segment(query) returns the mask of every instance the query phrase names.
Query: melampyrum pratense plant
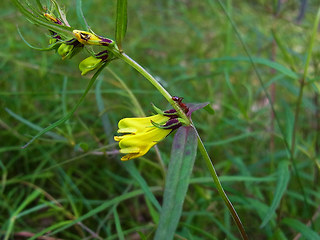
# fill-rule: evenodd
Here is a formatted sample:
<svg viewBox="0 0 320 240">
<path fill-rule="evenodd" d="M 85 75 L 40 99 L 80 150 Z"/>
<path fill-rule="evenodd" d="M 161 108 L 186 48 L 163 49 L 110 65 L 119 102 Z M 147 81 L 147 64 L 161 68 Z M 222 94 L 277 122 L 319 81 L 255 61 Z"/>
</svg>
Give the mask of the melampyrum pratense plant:
<svg viewBox="0 0 320 240">
<path fill-rule="evenodd" d="M 95 33 L 92 28 L 82 29 L 77 29 L 70 25 L 64 12 L 56 0 L 51 0 L 50 5 L 45 6 L 38 0 L 35 6 L 18 0 L 11 0 L 28 20 L 37 25 L 48 29 L 50 38 L 48 47 L 40 50 L 52 50 L 61 56 L 62 61 L 69 59 L 81 51 L 87 52 L 88 56 L 79 63 L 79 69 L 83 76 L 90 72 L 95 72 L 82 96 L 71 111 L 60 120 L 41 131 L 28 142 L 24 147 L 26 147 L 43 134 L 67 121 L 83 101 L 86 95 L 103 69 L 114 60 L 119 59 L 123 61 L 143 75 L 163 96 L 173 108 L 164 111 L 154 106 L 155 115 L 149 117 L 131 118 L 125 118 L 119 121 L 118 128 L 118 133 L 113 139 L 119 142 L 120 153 L 125 155 L 120 158 L 125 161 L 143 156 L 148 152 L 150 148 L 169 135 L 174 135 L 170 161 L 167 173 L 162 207 L 158 207 L 157 199 L 150 199 L 158 209 L 160 216 L 155 234 L 154 239 L 173 239 L 182 211 L 183 204 L 189 184 L 189 179 L 193 168 L 197 150 L 198 149 L 203 157 L 217 189 L 226 206 L 229 210 L 243 239 L 248 239 L 240 219 L 224 191 L 213 166 L 212 162 L 194 125 L 191 116 L 194 111 L 205 108 L 209 113 L 213 111 L 207 103 L 190 104 L 192 103 L 182 103 L 183 97 L 171 96 L 168 92 L 151 74 L 126 54 L 122 46 L 127 26 L 127 0 L 117 0 L 117 12 L 115 26 L 116 31 L 114 40 L 100 33 Z M 67 222 L 62 228 L 60 225 L 50 228 L 51 233 L 55 233 L 80 222 L 84 219 L 80 217 L 71 222 Z M 11 230 L 8 230 L 5 240 L 9 238 Z M 40 236 L 41 232 L 33 237 Z"/>
</svg>

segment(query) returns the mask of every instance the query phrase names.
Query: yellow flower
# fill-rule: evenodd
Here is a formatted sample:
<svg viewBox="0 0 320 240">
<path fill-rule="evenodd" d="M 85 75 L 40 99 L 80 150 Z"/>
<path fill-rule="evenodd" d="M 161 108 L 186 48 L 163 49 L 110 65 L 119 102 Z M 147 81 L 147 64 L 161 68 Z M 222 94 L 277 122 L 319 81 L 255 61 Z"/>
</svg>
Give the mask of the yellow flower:
<svg viewBox="0 0 320 240">
<path fill-rule="evenodd" d="M 165 124 L 169 121 L 169 117 L 158 114 L 153 116 L 141 118 L 125 118 L 119 121 L 118 126 L 119 128 L 118 133 L 123 134 L 122 136 L 115 136 L 114 140 L 119 142 L 120 152 L 127 155 L 123 156 L 120 160 L 124 161 L 139 157 L 145 155 L 149 150 L 152 147 L 160 141 L 164 139 L 173 129 L 155 127 L 154 124 L 159 124 L 157 125 Z"/>
</svg>

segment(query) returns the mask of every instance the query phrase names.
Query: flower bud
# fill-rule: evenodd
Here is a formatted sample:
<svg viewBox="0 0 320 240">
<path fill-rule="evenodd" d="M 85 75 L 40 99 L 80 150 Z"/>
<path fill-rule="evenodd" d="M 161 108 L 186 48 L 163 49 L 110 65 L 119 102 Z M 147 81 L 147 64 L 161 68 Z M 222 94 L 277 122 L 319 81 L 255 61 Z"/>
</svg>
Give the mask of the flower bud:
<svg viewBox="0 0 320 240">
<path fill-rule="evenodd" d="M 63 60 L 69 57 L 71 54 L 74 47 L 73 45 L 68 45 L 64 43 L 62 43 L 58 49 L 58 54 L 61 56 Z"/>
<path fill-rule="evenodd" d="M 100 67 L 103 64 L 101 63 L 107 62 L 110 58 L 110 53 L 106 50 L 105 50 L 98 53 L 94 56 L 91 56 L 83 60 L 79 65 L 79 70 L 81 71 L 81 75 L 84 75 L 91 71 L 96 69 Z"/>
<path fill-rule="evenodd" d="M 66 41 L 60 45 L 60 46 L 58 49 L 58 53 L 62 58 L 63 60 L 69 58 L 69 59 L 71 58 L 81 50 L 83 46 L 80 42 L 73 38 L 73 39 Z"/>
<path fill-rule="evenodd" d="M 102 59 L 99 59 L 92 56 L 89 57 L 80 62 L 79 67 L 80 72 L 81 70 L 81 75 L 84 75 L 93 70 L 97 68 L 101 65 Z"/>
</svg>

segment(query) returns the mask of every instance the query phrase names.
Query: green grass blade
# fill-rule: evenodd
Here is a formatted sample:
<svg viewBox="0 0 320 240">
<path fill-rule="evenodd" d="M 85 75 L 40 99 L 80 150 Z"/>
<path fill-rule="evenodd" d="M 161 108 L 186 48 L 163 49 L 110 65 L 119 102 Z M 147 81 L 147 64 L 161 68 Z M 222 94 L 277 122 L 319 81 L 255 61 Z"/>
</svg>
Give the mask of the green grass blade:
<svg viewBox="0 0 320 240">
<path fill-rule="evenodd" d="M 83 13 L 82 8 L 82 0 L 76 0 L 76 11 L 78 19 L 79 23 L 80 22 L 82 29 L 89 30 L 89 27 Z"/>
<path fill-rule="evenodd" d="M 117 6 L 116 19 L 116 23 L 115 36 L 117 45 L 122 53 L 122 42 L 125 36 L 127 28 L 127 0 L 117 0 Z"/>
<path fill-rule="evenodd" d="M 312 32 L 311 38 L 309 43 L 307 52 L 305 65 L 304 68 L 303 79 L 306 81 L 308 73 L 308 70 L 310 66 L 310 62 L 312 57 L 312 52 L 314 44 L 315 40 L 316 42 L 316 37 L 319 31 L 318 32 L 319 27 L 320 17 L 320 7 L 318 7 L 317 15 L 316 16 L 313 27 Z"/>
<path fill-rule="evenodd" d="M 69 220 L 65 221 L 59 222 L 47 228 L 46 228 L 33 236 L 34 237 L 29 238 L 29 240 L 33 240 L 38 238 L 38 237 L 42 236 L 47 233 L 52 231 L 53 230 L 57 228 L 66 226 L 66 225 L 70 224 L 71 220 Z"/>
<path fill-rule="evenodd" d="M 63 114 L 66 115 L 67 113 L 67 102 L 66 98 L 67 94 L 66 95 L 68 79 L 65 75 L 63 82 L 62 93 L 61 97 L 62 103 Z M 73 145 L 75 143 L 74 138 L 72 132 L 72 128 L 70 123 L 67 119 L 66 123 L 66 127 L 68 135 L 69 140 L 72 144 Z"/>
<path fill-rule="evenodd" d="M 115 222 L 116 229 L 118 234 L 118 239 L 121 240 L 125 240 L 124 234 L 122 228 L 121 229 L 121 224 L 119 216 L 117 212 L 116 207 L 113 209 L 113 213 Z"/>
<path fill-rule="evenodd" d="M 159 223 L 159 214 L 155 208 L 153 206 L 148 198 L 145 198 L 146 202 L 149 212 L 150 215 L 154 223 L 157 224 Z"/>
<path fill-rule="evenodd" d="M 245 176 L 242 175 L 238 176 L 220 176 L 219 178 L 221 182 L 252 182 L 256 183 L 263 182 L 271 182 L 276 181 L 276 179 L 273 175 L 262 177 L 257 177 Z M 208 183 L 212 182 L 212 178 L 210 177 L 199 177 L 195 178 L 190 179 L 190 183 L 194 184 L 201 183 Z"/>
<path fill-rule="evenodd" d="M 85 98 L 92 86 L 102 70 L 106 65 L 104 65 L 100 67 L 100 68 L 94 75 L 91 79 L 86 88 L 83 94 L 79 100 L 70 112 L 62 118 L 44 129 L 41 131 L 31 139 L 28 143 L 23 146 L 23 148 L 25 148 L 38 138 L 49 131 L 62 124 L 68 120 L 78 108 Z"/>
<path fill-rule="evenodd" d="M 5 110 L 9 115 L 13 117 L 17 120 L 21 122 L 27 126 L 38 131 L 43 131 L 43 128 L 29 121 L 15 113 L 12 110 L 5 108 Z M 52 137 L 53 139 L 60 140 L 65 140 L 67 139 L 53 132 L 47 131 L 47 132 L 43 134 L 47 134 L 45 135 Z"/>
<path fill-rule="evenodd" d="M 103 101 L 101 90 L 102 79 L 98 79 L 95 90 L 96 97 L 96 101 L 97 105 L 100 115 L 104 131 L 108 140 L 108 144 L 109 143 L 113 142 L 113 128 L 108 115 L 104 110 L 105 110 L 104 99 Z"/>
<path fill-rule="evenodd" d="M 272 32 L 272 35 L 283 55 L 286 60 L 286 62 L 290 64 L 290 68 L 294 70 L 296 69 L 295 66 L 295 64 L 293 56 L 289 54 L 283 42 L 283 41 L 278 35 L 275 30 L 272 29 L 271 34 Z"/>
<path fill-rule="evenodd" d="M 301 235 L 305 237 L 305 239 L 310 240 L 320 240 L 320 235 L 314 231 L 309 228 L 309 227 L 299 221 L 300 220 L 295 219 L 286 218 L 281 222 L 289 226 L 297 231 L 301 233 Z"/>
<path fill-rule="evenodd" d="M 18 208 L 11 216 L 9 221 L 9 225 L 5 236 L 4 239 L 4 240 L 8 240 L 13 229 L 14 225 L 16 219 L 18 214 L 31 202 L 37 198 L 41 193 L 39 190 L 35 190 L 35 191 L 26 197 L 26 198 L 21 204 Z"/>
<path fill-rule="evenodd" d="M 159 203 L 153 194 L 150 190 L 148 185 L 135 166 L 133 161 L 130 161 L 123 164 L 123 165 L 125 168 L 130 174 L 138 183 L 143 191 L 144 191 L 145 195 L 156 208 L 159 212 L 161 211 L 161 207 Z"/>
<path fill-rule="evenodd" d="M 212 142 L 207 142 L 206 141 L 205 146 L 215 146 L 228 144 L 232 142 L 242 140 L 251 137 L 259 136 L 258 135 L 262 133 L 257 131 L 255 132 L 250 132 L 246 133 L 233 137 L 227 138 L 229 139 L 220 140 Z"/>
<path fill-rule="evenodd" d="M 197 145 L 197 136 L 194 129 L 191 127 L 180 127 L 175 135 L 171 153 L 171 157 L 169 165 L 164 193 L 162 209 L 160 216 L 159 224 L 154 239 L 157 240 L 167 239 L 168 240 L 173 239 L 182 211 L 184 201 L 189 184 L 190 177 L 193 167 L 196 155 Z"/>
<path fill-rule="evenodd" d="M 293 79 L 298 79 L 299 77 L 299 75 L 294 72 L 290 69 L 280 64 L 270 60 L 262 58 L 255 57 L 251 57 L 251 59 L 248 57 L 242 56 L 239 56 L 235 57 L 224 57 L 216 58 L 201 60 L 195 60 L 195 63 L 217 62 L 222 61 L 241 62 L 247 62 L 251 63 L 252 61 L 256 64 L 261 64 L 276 70 L 281 73 Z"/>
<path fill-rule="evenodd" d="M 17 30 L 19 35 L 24 43 L 29 47 L 35 50 L 42 51 L 47 51 L 54 50 L 55 46 L 56 48 L 58 44 L 59 44 L 61 43 L 57 42 L 53 44 L 48 46 L 49 47 L 42 48 L 36 47 L 30 44 L 23 36 L 19 28 L 17 26 Z"/>
<path fill-rule="evenodd" d="M 53 235 L 62 231 L 74 225 L 79 222 L 83 221 L 89 218 L 94 216 L 108 208 L 123 201 L 140 195 L 143 194 L 143 190 L 136 190 L 125 194 L 123 194 L 110 200 L 105 202 L 101 205 L 96 208 L 93 209 L 87 213 L 72 221 L 65 222 L 67 223 L 62 226 L 57 225 L 54 229 L 51 225 L 51 227 L 45 229 L 39 233 L 38 233 L 32 238 L 35 239 L 40 236 L 44 233 L 49 231 L 53 231 L 48 235 Z M 151 190 L 159 190 L 159 188 L 154 188 Z"/>
<path fill-rule="evenodd" d="M 270 207 L 261 225 L 260 224 L 260 228 L 263 228 L 270 221 L 279 205 L 281 200 L 287 189 L 287 188 L 290 178 L 289 163 L 286 161 L 281 161 L 278 167 L 277 186 L 274 194 L 274 198 Z"/>
</svg>

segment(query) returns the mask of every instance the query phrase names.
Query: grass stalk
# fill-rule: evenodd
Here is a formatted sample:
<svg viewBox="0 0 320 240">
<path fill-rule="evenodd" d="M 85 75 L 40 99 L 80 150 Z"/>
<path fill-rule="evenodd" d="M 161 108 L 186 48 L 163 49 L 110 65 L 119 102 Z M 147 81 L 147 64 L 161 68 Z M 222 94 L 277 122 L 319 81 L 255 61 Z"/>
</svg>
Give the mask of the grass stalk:
<svg viewBox="0 0 320 240">
<path fill-rule="evenodd" d="M 240 218 L 237 213 L 235 209 L 227 196 L 222 186 L 215 169 L 212 163 L 212 161 L 197 131 L 196 131 L 198 139 L 198 147 L 202 156 L 204 159 L 211 175 L 218 192 L 220 196 L 223 200 L 234 220 L 241 235 L 243 240 L 248 240 L 248 237 L 246 233 L 243 225 Z"/>
<path fill-rule="evenodd" d="M 177 112 L 180 117 L 185 121 L 186 125 L 190 125 L 190 122 L 188 118 L 177 103 L 173 100 L 171 95 L 169 93 L 155 78 L 140 65 L 135 61 L 127 55 L 124 53 L 113 52 L 114 54 L 121 59 L 134 68 L 148 80 L 166 99 L 173 107 Z"/>
</svg>

